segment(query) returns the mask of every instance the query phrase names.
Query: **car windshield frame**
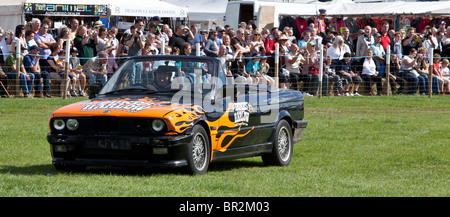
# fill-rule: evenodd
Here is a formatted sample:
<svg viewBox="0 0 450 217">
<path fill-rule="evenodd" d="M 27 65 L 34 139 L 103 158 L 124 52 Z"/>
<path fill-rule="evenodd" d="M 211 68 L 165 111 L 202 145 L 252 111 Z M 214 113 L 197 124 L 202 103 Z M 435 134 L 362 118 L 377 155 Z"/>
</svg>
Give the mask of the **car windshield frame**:
<svg viewBox="0 0 450 217">
<path fill-rule="evenodd" d="M 180 91 L 199 91 L 206 94 L 202 87 L 204 83 L 210 83 L 211 88 L 214 87 L 217 79 L 210 79 L 216 77 L 225 82 L 225 77 L 223 71 L 221 74 L 218 60 L 210 57 L 184 56 L 164 55 L 153 55 L 149 56 L 137 56 L 127 59 L 111 77 L 99 93 L 99 96 L 112 95 L 112 94 L 123 95 L 132 95 L 164 94 L 165 93 L 174 94 Z M 161 77 L 160 81 L 164 84 L 162 77 L 169 77 L 169 85 L 161 86 L 156 77 Z M 140 76 L 136 80 L 136 75 L 140 72 Z"/>
</svg>

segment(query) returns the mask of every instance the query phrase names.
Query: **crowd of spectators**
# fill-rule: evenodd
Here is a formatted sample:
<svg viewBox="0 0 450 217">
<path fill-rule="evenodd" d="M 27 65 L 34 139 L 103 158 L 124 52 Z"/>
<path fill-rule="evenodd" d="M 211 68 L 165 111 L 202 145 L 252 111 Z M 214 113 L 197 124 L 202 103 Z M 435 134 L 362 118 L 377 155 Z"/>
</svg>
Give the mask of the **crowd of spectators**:
<svg viewBox="0 0 450 217">
<path fill-rule="evenodd" d="M 50 89 L 59 85 L 59 95 L 64 95 L 64 87 L 68 85 L 67 96 L 85 96 L 86 86 L 96 83 L 105 84 L 127 57 L 139 55 L 155 55 L 163 53 L 174 55 L 196 55 L 196 46 L 200 45 L 200 54 L 221 59 L 227 75 L 232 76 L 239 82 L 272 85 L 276 83 L 274 77 L 277 70 L 280 87 L 300 90 L 307 96 L 317 95 L 319 91 L 320 44 L 323 44 L 324 56 L 322 86 L 322 95 L 333 95 L 360 96 L 360 88 L 366 88 L 368 95 L 382 95 L 383 78 L 388 77 L 392 94 L 428 94 L 429 68 L 433 68 L 433 94 L 444 94 L 450 92 L 450 83 L 449 62 L 445 51 L 450 48 L 450 27 L 444 30 L 432 26 L 417 34 L 413 27 L 394 31 L 388 22 L 384 22 L 380 31 L 368 25 L 358 31 L 357 36 L 350 34 L 349 28 L 345 27 L 338 32 L 321 21 L 326 14 L 321 12 L 316 21 L 310 24 L 298 39 L 293 34 L 292 27 L 260 29 L 252 21 L 240 23 L 236 30 L 227 25 L 208 30 L 199 30 L 196 25 L 178 25 L 172 28 L 158 17 L 154 17 L 147 23 L 141 19 L 136 19 L 134 24 L 120 35 L 117 26 L 107 29 L 100 20 L 89 27 L 80 24 L 76 18 L 71 19 L 69 26 L 63 26 L 54 34 L 48 33 L 53 21 L 47 18 L 42 20 L 35 18 L 27 25 L 18 25 L 14 31 L 0 29 L 0 43 L 10 49 L 0 59 L 1 68 L 0 73 L 0 96 L 7 97 L 7 86 L 15 84 L 16 72 L 20 70 L 20 84 L 24 97 L 51 97 Z M 67 40 L 71 41 L 68 78 L 65 84 L 65 53 Z M 16 69 L 16 49 L 18 43 L 21 48 L 20 69 Z M 278 43 L 280 56 L 279 69 L 275 70 L 275 49 Z M 391 50 L 389 74 L 387 76 L 386 53 L 389 44 Z M 433 49 L 435 54 L 431 61 L 427 55 L 428 49 Z M 376 84 L 376 92 L 371 89 Z"/>
</svg>

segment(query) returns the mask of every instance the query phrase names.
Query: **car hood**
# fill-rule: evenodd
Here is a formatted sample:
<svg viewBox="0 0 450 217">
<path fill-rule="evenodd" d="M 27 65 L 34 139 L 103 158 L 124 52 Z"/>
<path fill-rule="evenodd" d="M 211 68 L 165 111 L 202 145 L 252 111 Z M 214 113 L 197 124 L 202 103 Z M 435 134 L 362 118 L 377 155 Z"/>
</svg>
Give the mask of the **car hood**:
<svg viewBox="0 0 450 217">
<path fill-rule="evenodd" d="M 166 114 L 170 112 L 185 107 L 181 104 L 171 103 L 170 98 L 164 97 L 165 98 L 157 97 L 152 97 L 130 98 L 125 97 L 121 98 L 98 98 L 68 105 L 57 110 L 53 113 L 53 117 L 75 117 L 98 116 L 132 117 L 138 117 L 161 118 Z"/>
</svg>

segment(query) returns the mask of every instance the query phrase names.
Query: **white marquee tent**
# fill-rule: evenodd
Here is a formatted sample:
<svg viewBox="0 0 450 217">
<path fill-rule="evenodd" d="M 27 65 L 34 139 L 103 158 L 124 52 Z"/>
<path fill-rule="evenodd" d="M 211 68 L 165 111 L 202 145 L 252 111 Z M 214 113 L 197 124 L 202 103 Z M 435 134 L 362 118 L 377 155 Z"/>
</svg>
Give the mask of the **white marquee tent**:
<svg viewBox="0 0 450 217">
<path fill-rule="evenodd" d="M 154 16 L 167 17 L 187 17 L 188 10 L 186 7 L 176 6 L 169 3 L 157 0 L 144 0 L 146 1 L 138 0 L 78 0 L 74 1 L 68 0 L 2 0 L 0 3 L 0 26 L 4 29 L 14 29 L 16 25 L 24 22 L 24 4 L 27 3 L 50 4 L 59 5 L 57 4 L 74 5 L 104 5 L 110 7 L 110 16 L 117 16 L 150 17 Z"/>
<path fill-rule="evenodd" d="M 433 16 L 446 16 L 450 15 L 450 1 L 426 2 L 410 2 L 396 1 L 394 2 L 364 3 L 350 3 L 331 5 L 327 5 L 327 14 L 331 15 L 356 16 L 386 15 L 410 15 Z"/>
<path fill-rule="evenodd" d="M 227 0 L 210 0 L 204 1 L 182 0 L 166 0 L 162 1 L 154 0 L 77 0 L 76 2 L 67 0 L 2 0 L 0 3 L 0 26 L 4 29 L 14 29 L 17 24 L 23 23 L 24 18 L 24 3 L 60 4 L 77 5 L 83 4 L 90 5 L 106 5 L 110 8 L 111 16 L 140 16 L 181 17 L 185 17 L 189 16 L 189 20 L 205 20 L 209 21 L 222 20 L 225 12 Z M 317 15 L 317 8 L 326 8 L 328 15 L 356 16 L 389 15 L 410 15 L 433 16 L 450 16 L 450 1 L 440 1 L 438 2 L 392 2 L 370 3 L 349 3 L 327 4 L 318 4 L 277 3 L 276 10 L 285 15 Z M 293 4 L 297 5 L 292 8 Z"/>
<path fill-rule="evenodd" d="M 226 9 L 228 0 L 161 0 L 163 1 L 175 5 L 188 8 L 189 12 L 188 11 L 188 16 L 189 20 L 196 21 L 222 21 L 225 14 Z"/>
<path fill-rule="evenodd" d="M 412 2 L 396 1 L 394 2 L 361 3 L 348 3 L 326 4 L 297 4 L 296 6 L 292 6 L 292 4 L 280 3 L 276 3 L 279 14 L 290 15 L 301 15 L 306 16 L 317 15 L 319 7 L 327 10 L 327 15 L 353 16 L 392 15 L 409 15 L 432 16 L 450 16 L 450 1 L 426 2 Z"/>
<path fill-rule="evenodd" d="M 16 25 L 21 24 L 23 19 L 23 4 L 24 0 L 4 0 L 0 1 L 0 27 L 4 30 L 10 29 L 13 30 L 15 29 Z"/>
</svg>

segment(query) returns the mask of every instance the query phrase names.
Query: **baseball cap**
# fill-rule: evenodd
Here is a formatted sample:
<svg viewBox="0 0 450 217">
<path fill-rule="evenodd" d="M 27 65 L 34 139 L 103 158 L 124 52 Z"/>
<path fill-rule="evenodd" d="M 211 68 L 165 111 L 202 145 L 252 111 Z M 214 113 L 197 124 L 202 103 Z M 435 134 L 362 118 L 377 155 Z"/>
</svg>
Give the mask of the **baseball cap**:
<svg viewBox="0 0 450 217">
<path fill-rule="evenodd" d="M 39 47 L 36 45 L 32 45 L 29 49 L 30 51 L 33 50 L 39 50 Z"/>
<path fill-rule="evenodd" d="M 75 47 L 74 47 L 70 49 L 70 53 L 79 53 L 78 49 Z"/>
<path fill-rule="evenodd" d="M 163 22 L 161 18 L 158 16 L 154 16 L 153 18 L 152 16 L 152 21 L 157 21 L 161 23 Z"/>
<path fill-rule="evenodd" d="M 315 46 L 316 44 L 312 41 L 310 42 L 308 42 L 307 44 L 308 48 L 310 46 Z"/>
<path fill-rule="evenodd" d="M 254 52 L 253 54 L 252 52 L 252 57 L 260 57 L 261 56 L 259 52 Z"/>
</svg>

